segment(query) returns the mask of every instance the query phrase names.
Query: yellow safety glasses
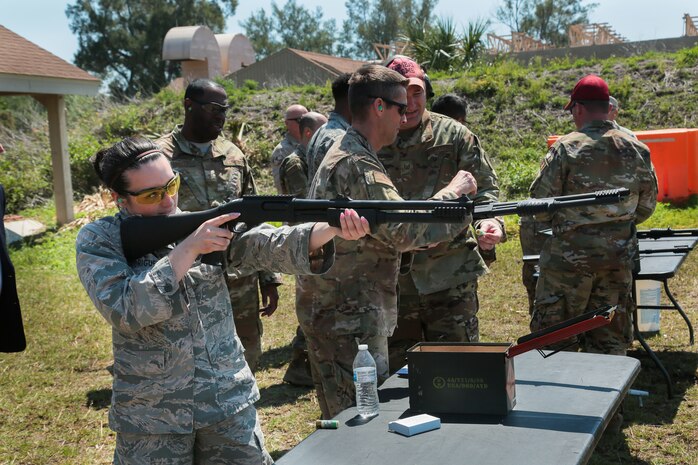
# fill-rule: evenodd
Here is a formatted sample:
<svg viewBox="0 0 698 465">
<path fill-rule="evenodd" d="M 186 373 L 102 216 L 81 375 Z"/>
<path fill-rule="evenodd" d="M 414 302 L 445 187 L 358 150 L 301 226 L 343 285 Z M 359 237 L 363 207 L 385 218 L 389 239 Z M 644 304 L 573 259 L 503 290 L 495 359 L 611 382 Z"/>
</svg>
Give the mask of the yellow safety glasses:
<svg viewBox="0 0 698 465">
<path fill-rule="evenodd" d="M 180 176 L 178 172 L 165 186 L 145 189 L 137 192 L 125 192 L 129 195 L 133 196 L 138 204 L 156 204 L 162 201 L 165 195 L 172 197 L 177 194 L 180 184 Z"/>
</svg>

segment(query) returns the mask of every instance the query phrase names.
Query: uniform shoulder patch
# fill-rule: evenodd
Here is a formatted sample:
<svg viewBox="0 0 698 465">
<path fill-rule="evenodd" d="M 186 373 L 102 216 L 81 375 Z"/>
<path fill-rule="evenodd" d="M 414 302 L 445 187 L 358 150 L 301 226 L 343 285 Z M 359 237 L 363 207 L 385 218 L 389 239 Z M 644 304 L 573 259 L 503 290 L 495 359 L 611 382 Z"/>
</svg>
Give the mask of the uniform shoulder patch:
<svg viewBox="0 0 698 465">
<path fill-rule="evenodd" d="M 372 184 L 381 184 L 389 186 L 393 186 L 393 184 L 389 177 L 386 174 L 379 171 L 374 170 L 372 171 L 367 171 L 364 173 L 365 179 L 367 184 L 371 185 Z"/>
<path fill-rule="evenodd" d="M 244 166 L 246 163 L 246 158 L 244 154 L 236 145 L 228 141 L 224 141 L 227 143 L 218 145 L 216 152 L 220 154 L 219 156 L 223 156 L 223 161 L 224 165 L 229 166 Z"/>
<path fill-rule="evenodd" d="M 541 162 L 540 169 L 542 170 L 549 165 L 552 161 L 557 155 L 557 151 L 555 147 L 551 147 Z"/>
<path fill-rule="evenodd" d="M 166 135 L 155 140 L 155 144 L 159 146 L 163 154 L 169 158 L 172 158 L 174 150 L 174 138 L 170 135 Z"/>
</svg>

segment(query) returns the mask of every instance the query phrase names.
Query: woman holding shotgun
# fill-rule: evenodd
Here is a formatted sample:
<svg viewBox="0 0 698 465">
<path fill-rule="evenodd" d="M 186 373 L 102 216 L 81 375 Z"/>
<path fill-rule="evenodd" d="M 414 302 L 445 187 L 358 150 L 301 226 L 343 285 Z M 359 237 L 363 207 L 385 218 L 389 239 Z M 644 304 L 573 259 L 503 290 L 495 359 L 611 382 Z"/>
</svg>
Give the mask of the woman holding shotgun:
<svg viewBox="0 0 698 465">
<path fill-rule="evenodd" d="M 260 397 L 257 385 L 243 355 L 243 348 L 235 332 L 232 315 L 234 305 L 229 299 L 222 267 L 203 264 L 199 256 L 216 251 L 226 251 L 231 272 L 252 268 L 295 274 L 324 273 L 333 264 L 334 255 L 333 238 L 358 239 L 369 232 L 368 222 L 350 209 L 341 214 L 341 229 L 320 223 L 274 228 L 264 225 L 236 237 L 222 225 L 238 217 L 237 213 L 226 214 L 208 221 L 179 243 L 129 262 L 124 258 L 120 235 L 120 223 L 129 215 L 155 216 L 175 213 L 180 179 L 156 145 L 147 139 L 134 136 L 96 153 L 93 163 L 99 178 L 110 190 L 119 210 L 115 216 L 103 218 L 85 226 L 79 233 L 76 244 L 78 273 L 82 283 L 97 309 L 112 327 L 114 362 L 114 380 L 109 425 L 117 434 L 114 464 L 172 463 L 201 464 L 211 463 L 260 464 L 273 463 L 265 449 L 254 403 Z"/>
</svg>

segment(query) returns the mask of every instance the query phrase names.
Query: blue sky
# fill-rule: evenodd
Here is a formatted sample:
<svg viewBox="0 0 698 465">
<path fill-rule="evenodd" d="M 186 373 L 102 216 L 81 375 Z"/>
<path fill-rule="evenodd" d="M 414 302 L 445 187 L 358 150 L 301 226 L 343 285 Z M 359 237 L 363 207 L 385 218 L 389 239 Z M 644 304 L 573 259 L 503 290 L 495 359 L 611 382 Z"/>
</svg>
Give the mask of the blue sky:
<svg viewBox="0 0 698 465">
<path fill-rule="evenodd" d="M 698 0 L 597 0 L 598 6 L 591 15 L 592 22 L 607 22 L 620 34 L 631 40 L 645 40 L 680 36 L 683 32 L 683 13 L 698 17 Z M 64 59 L 71 62 L 78 45 L 77 40 L 70 31 L 65 13 L 66 6 L 70 3 L 57 0 L 0 0 L 0 24 Z M 458 24 L 465 25 L 470 21 L 480 18 L 494 18 L 494 12 L 502 0 L 439 0 L 436 10 L 437 16 L 452 17 Z M 260 7 L 270 11 L 271 0 L 240 0 L 237 14 L 227 22 L 229 33 L 244 32 L 238 23 Z M 310 0 L 296 0 L 311 10 L 321 5 L 326 18 L 336 18 L 339 24 L 345 17 L 344 1 Z M 495 32 L 503 35 L 509 32 L 500 24 L 492 24 Z M 283 5 L 286 0 L 278 0 L 276 5 Z"/>
</svg>

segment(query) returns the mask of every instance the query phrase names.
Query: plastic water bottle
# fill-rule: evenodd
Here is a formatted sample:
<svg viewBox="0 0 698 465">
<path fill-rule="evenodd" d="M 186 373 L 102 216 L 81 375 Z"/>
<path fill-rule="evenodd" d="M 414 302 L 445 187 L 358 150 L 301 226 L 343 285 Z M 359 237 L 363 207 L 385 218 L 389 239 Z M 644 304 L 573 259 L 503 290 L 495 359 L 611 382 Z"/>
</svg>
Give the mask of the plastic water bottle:
<svg viewBox="0 0 698 465">
<path fill-rule="evenodd" d="M 359 351 L 357 354 L 353 363 L 353 376 L 356 393 L 356 402 L 359 415 L 365 418 L 376 416 L 379 412 L 379 405 L 377 389 L 377 374 L 375 361 L 368 350 L 368 345 L 361 343 L 358 347 Z"/>
</svg>

